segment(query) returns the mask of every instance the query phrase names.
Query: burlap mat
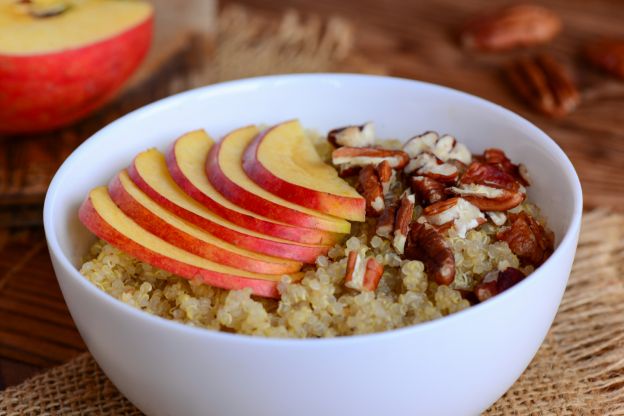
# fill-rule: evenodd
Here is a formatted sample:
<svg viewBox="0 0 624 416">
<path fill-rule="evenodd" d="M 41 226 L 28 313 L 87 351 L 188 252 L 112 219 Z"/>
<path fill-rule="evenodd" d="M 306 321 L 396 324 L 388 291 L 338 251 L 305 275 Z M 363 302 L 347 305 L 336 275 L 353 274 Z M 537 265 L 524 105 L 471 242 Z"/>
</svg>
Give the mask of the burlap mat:
<svg viewBox="0 0 624 416">
<path fill-rule="evenodd" d="M 554 324 L 546 340 L 528 369 L 516 383 L 486 414 L 490 415 L 513 414 L 523 415 L 536 414 L 574 415 L 581 414 L 612 415 L 624 414 L 624 308 L 624 280 L 621 276 L 624 263 L 624 215 L 598 210 L 585 215 L 577 256 L 568 287 Z M 380 72 L 380 68 L 371 65 L 353 52 L 353 32 L 347 23 L 337 19 L 321 20 L 314 18 L 303 19 L 295 13 L 289 13 L 278 23 L 249 13 L 241 8 L 231 8 L 222 13 L 211 64 L 182 78 L 168 80 L 167 89 L 172 92 L 216 81 L 273 73 L 328 71 Z M 86 353 L 73 360 L 0 393 L 0 416 L 17 415 L 136 415 L 142 414 L 121 395 L 101 371 L 90 355 Z"/>
</svg>

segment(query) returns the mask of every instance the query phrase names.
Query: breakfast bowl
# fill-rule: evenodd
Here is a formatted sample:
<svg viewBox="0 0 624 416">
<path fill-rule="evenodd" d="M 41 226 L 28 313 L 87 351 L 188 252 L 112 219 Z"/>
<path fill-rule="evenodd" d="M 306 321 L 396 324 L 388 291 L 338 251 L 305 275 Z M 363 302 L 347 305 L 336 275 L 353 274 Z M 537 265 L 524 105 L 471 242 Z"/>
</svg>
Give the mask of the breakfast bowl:
<svg viewBox="0 0 624 416">
<path fill-rule="evenodd" d="M 69 310 L 91 354 L 109 378 L 130 401 L 148 415 L 316 415 L 321 414 L 476 415 L 502 396 L 522 373 L 539 348 L 553 320 L 565 288 L 575 254 L 582 211 L 582 191 L 574 168 L 562 150 L 541 130 L 512 112 L 479 98 L 436 85 L 388 77 L 341 74 L 303 74 L 265 77 L 236 81 L 201 88 L 169 97 L 126 115 L 95 134 L 70 155 L 52 181 L 45 201 L 44 225 L 52 263 Z M 490 147 L 502 148 L 512 159 L 522 161 L 532 174 L 529 198 L 539 206 L 556 237 L 554 253 L 526 279 L 491 299 L 441 319 L 379 333 L 319 339 L 289 339 L 254 337 L 194 327 L 145 313 L 113 298 L 86 279 L 78 270 L 95 239 L 78 219 L 79 207 L 89 190 L 108 181 L 132 162 L 133 155 L 152 147 L 163 149 L 184 132 L 203 128 L 217 139 L 244 124 L 273 124 L 296 118 L 323 133 L 337 126 L 374 120 L 380 137 L 407 138 L 426 129 L 452 133 L 476 153 Z"/>
</svg>

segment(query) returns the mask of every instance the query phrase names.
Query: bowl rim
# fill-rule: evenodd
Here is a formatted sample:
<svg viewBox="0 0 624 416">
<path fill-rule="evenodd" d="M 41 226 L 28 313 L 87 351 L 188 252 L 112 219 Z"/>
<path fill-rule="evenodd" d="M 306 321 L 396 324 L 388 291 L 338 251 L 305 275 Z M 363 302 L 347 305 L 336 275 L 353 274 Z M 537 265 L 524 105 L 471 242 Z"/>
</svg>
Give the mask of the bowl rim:
<svg viewBox="0 0 624 416">
<path fill-rule="evenodd" d="M 515 294 L 520 287 L 532 285 L 537 279 L 525 279 L 508 290 L 484 302 L 444 317 L 400 328 L 379 332 L 327 338 L 280 338 L 231 333 L 191 325 L 151 314 L 122 302 L 99 288 L 83 276 L 61 249 L 54 227 L 55 205 L 63 177 L 78 156 L 88 151 L 91 145 L 105 136 L 108 129 L 127 120 L 148 115 L 176 105 L 191 97 L 229 89 L 247 89 L 255 85 L 279 82 L 321 82 L 333 79 L 337 81 L 362 81 L 403 83 L 436 90 L 470 100 L 490 111 L 521 127 L 529 134 L 539 140 L 539 144 L 564 165 L 566 179 L 572 184 L 574 206 L 571 220 L 558 246 L 550 257 L 531 274 L 539 273 L 547 265 L 563 259 L 562 246 L 576 245 L 583 209 L 583 197 L 580 181 L 572 163 L 556 142 L 534 124 L 517 114 L 495 103 L 468 93 L 444 86 L 411 79 L 387 76 L 343 73 L 304 73 L 262 76 L 218 83 L 188 90 L 156 101 L 134 110 L 115 120 L 93 134 L 69 155 L 53 177 L 45 197 L 43 218 L 46 238 L 50 253 L 68 273 L 87 293 L 98 298 L 112 308 L 116 308 L 150 325 L 161 326 L 165 330 L 182 332 L 187 335 L 203 337 L 207 340 L 240 343 L 251 343 L 258 346 L 303 347 L 324 347 L 368 341 L 382 341 L 386 339 L 429 331 L 479 313 L 485 313 Z"/>
</svg>

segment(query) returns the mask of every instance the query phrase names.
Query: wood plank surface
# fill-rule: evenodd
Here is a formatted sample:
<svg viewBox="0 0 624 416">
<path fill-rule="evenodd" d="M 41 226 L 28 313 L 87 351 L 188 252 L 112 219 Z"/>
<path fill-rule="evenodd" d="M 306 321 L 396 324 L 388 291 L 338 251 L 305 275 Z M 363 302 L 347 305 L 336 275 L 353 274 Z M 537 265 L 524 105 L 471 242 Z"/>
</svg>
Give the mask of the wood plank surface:
<svg viewBox="0 0 624 416">
<path fill-rule="evenodd" d="M 275 14 L 290 8 L 323 16 L 341 16 L 356 24 L 357 49 L 392 75 L 417 79 L 449 86 L 486 98 L 521 114 L 551 135 L 571 158 L 581 177 L 587 207 L 608 205 L 620 210 L 624 209 L 624 176 L 619 173 L 624 161 L 624 83 L 588 67 L 579 56 L 579 48 L 588 40 L 605 35 L 624 37 L 624 2 L 617 0 L 559 0 L 537 1 L 555 9 L 563 18 L 564 30 L 552 43 L 537 49 L 550 51 L 570 65 L 581 88 L 583 102 L 576 112 L 560 120 L 552 120 L 537 114 L 525 105 L 509 88 L 501 74 L 501 66 L 510 59 L 528 51 L 521 51 L 496 55 L 477 55 L 466 52 L 457 46 L 456 30 L 466 18 L 486 7 L 501 3 L 482 0 L 437 0 L 433 1 L 375 0 L 236 0 L 240 4 Z M 59 164 L 79 143 L 102 126 L 133 109 L 169 94 L 168 80 L 175 74 L 188 70 L 191 44 L 184 42 L 173 58 L 148 79 L 133 85 L 121 98 L 77 125 L 53 134 L 20 138 L 0 136 L 0 387 L 16 383 L 38 370 L 52 366 L 74 357 L 85 348 L 67 311 L 52 271 L 42 231 L 38 226 L 22 228 L 40 223 L 41 203 L 48 182 Z M 234 2 L 225 0 L 221 6 Z"/>
</svg>

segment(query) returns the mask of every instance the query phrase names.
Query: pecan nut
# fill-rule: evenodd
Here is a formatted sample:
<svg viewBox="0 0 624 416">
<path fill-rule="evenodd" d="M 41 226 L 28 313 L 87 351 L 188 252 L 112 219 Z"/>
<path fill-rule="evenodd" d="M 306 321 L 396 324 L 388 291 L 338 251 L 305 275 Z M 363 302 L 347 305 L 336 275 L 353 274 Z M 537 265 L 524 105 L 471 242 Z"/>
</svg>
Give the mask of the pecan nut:
<svg viewBox="0 0 624 416">
<path fill-rule="evenodd" d="M 413 137 L 405 143 L 403 150 L 408 154 L 410 158 L 414 158 L 423 153 L 429 153 L 433 155 L 442 162 L 457 160 L 465 164 L 470 164 L 472 156 L 468 148 L 453 137 L 449 135 L 444 135 L 441 137 L 435 132 L 428 131 L 418 136 Z"/>
<path fill-rule="evenodd" d="M 478 300 L 482 302 L 508 289 L 518 283 L 526 277 L 523 272 L 517 269 L 508 266 L 505 270 L 493 273 L 490 273 L 485 277 L 483 281 L 474 288 L 474 292 Z"/>
<path fill-rule="evenodd" d="M 445 187 L 442 183 L 430 178 L 422 176 L 415 176 L 411 178 L 411 188 L 414 193 L 418 197 L 419 201 L 422 206 L 427 206 L 442 200 L 446 197 Z"/>
<path fill-rule="evenodd" d="M 469 230 L 473 229 L 486 222 L 485 216 L 478 207 L 463 198 L 459 198 L 455 197 L 447 200 L 436 203 L 427 207 L 423 210 L 423 214 L 428 222 L 434 225 L 439 226 L 452 225 L 455 229 L 460 237 L 464 238 Z"/>
<path fill-rule="evenodd" d="M 455 275 L 455 261 L 453 253 L 449 244 L 442 236 L 432 225 L 427 223 L 413 222 L 410 230 L 405 248 L 405 258 L 422 261 L 425 265 L 426 272 L 440 285 L 449 285 L 454 281 Z"/>
<path fill-rule="evenodd" d="M 460 35 L 461 42 L 466 48 L 484 51 L 501 51 L 521 47 L 531 46 L 548 42 L 560 32 L 562 25 L 561 19 L 555 13 L 550 10 L 538 5 L 521 4 L 509 6 L 480 15 L 468 21 L 462 29 Z"/>
<path fill-rule="evenodd" d="M 384 196 L 388 195 L 390 192 L 392 184 L 396 176 L 395 173 L 390 164 L 387 160 L 383 160 L 382 162 L 377 165 L 376 170 L 381 183 Z"/>
<path fill-rule="evenodd" d="M 498 240 L 507 242 L 512 252 L 523 262 L 534 266 L 538 266 L 546 260 L 554 250 L 554 237 L 551 231 L 545 229 L 542 225 L 529 215 L 524 212 L 516 214 L 509 214 L 508 218 L 511 225 L 499 231 L 496 236 Z"/>
<path fill-rule="evenodd" d="M 507 68 L 507 75 L 516 92 L 535 109 L 550 117 L 561 117 L 573 111 L 578 105 L 580 101 L 580 95 L 576 86 L 566 68 L 549 55 L 541 54 L 535 57 L 519 59 Z"/>
<path fill-rule="evenodd" d="M 588 44 L 585 48 L 585 56 L 588 61 L 597 67 L 620 78 L 624 78 L 624 39 L 604 39 Z"/>
<path fill-rule="evenodd" d="M 358 166 L 363 167 L 369 165 L 376 166 L 386 160 L 392 169 L 401 169 L 409 162 L 409 156 L 404 152 L 400 150 L 394 150 L 371 148 L 361 148 L 344 146 L 337 149 L 332 153 L 332 164 L 346 168 Z"/>
<path fill-rule="evenodd" d="M 394 228 L 395 218 L 397 207 L 396 205 L 391 205 L 386 207 L 380 216 L 377 222 L 375 231 L 378 236 L 389 239 L 391 236 Z"/>
<path fill-rule="evenodd" d="M 375 140 L 375 132 L 373 122 L 369 122 L 362 125 L 356 126 L 347 126 L 331 130 L 328 134 L 327 138 L 330 143 L 336 147 L 346 146 L 351 147 L 368 147 L 373 145 Z"/>
<path fill-rule="evenodd" d="M 383 188 L 380 181 L 375 168 L 373 165 L 368 165 L 361 169 L 358 178 L 358 184 L 357 188 L 360 193 L 366 200 L 366 214 L 370 216 L 379 216 L 385 207 L 383 192 Z"/>
<path fill-rule="evenodd" d="M 517 165 L 511 162 L 511 161 L 501 149 L 493 148 L 485 149 L 483 156 L 485 163 L 494 165 L 503 171 L 511 175 L 524 186 L 530 186 L 530 179 L 526 168 L 523 164 Z"/>
<path fill-rule="evenodd" d="M 371 257 L 365 258 L 363 254 L 355 251 L 351 251 L 348 256 L 347 263 L 347 268 L 345 276 L 345 286 L 360 291 L 375 291 L 383 274 L 383 266 Z"/>
<path fill-rule="evenodd" d="M 411 223 L 415 205 L 415 196 L 404 193 L 401 198 L 399 208 L 397 209 L 393 232 L 394 230 L 393 246 L 399 254 L 403 254 L 404 250 L 410 223 Z"/>
<path fill-rule="evenodd" d="M 409 174 L 414 173 L 421 176 L 426 176 L 439 182 L 448 183 L 455 183 L 459 176 L 459 170 L 455 165 L 448 163 L 444 163 L 431 153 L 422 153 L 410 160 L 410 161 L 405 168 L 405 172 Z"/>
</svg>

